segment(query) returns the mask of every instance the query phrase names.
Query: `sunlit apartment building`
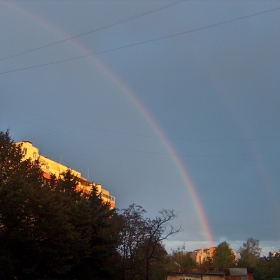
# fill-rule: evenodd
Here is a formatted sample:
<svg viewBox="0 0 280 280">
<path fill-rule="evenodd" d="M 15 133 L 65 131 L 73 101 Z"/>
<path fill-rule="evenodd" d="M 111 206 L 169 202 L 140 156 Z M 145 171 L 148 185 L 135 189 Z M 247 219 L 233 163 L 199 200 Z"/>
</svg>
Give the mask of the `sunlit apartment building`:
<svg viewBox="0 0 280 280">
<path fill-rule="evenodd" d="M 192 256 L 195 261 L 199 264 L 203 263 L 203 261 L 209 257 L 210 258 L 212 258 L 216 247 L 212 247 L 210 248 L 201 248 L 196 250 L 192 252 Z"/>
<path fill-rule="evenodd" d="M 195 263 L 202 264 L 204 260 L 208 258 L 212 258 L 216 247 L 213 247 L 209 248 L 201 248 L 196 250 L 192 252 L 191 253 L 192 258 L 197 262 Z M 235 257 L 235 261 L 237 261 L 237 255 L 235 251 L 233 251 Z"/>
<path fill-rule="evenodd" d="M 115 197 L 110 195 L 109 191 L 102 188 L 102 185 L 91 182 L 89 182 L 86 178 L 82 177 L 81 173 L 62 164 L 52 160 L 45 156 L 39 155 L 39 149 L 33 145 L 31 141 L 16 142 L 21 145 L 22 151 L 25 159 L 29 158 L 33 161 L 38 160 L 41 166 L 43 173 L 44 177 L 48 179 L 51 178 L 51 175 L 56 175 L 54 176 L 59 177 L 61 173 L 66 172 L 69 168 L 75 177 L 76 176 L 78 181 L 77 190 L 84 191 L 82 192 L 90 193 L 94 186 L 98 192 L 101 196 L 104 203 L 109 203 L 112 208 L 115 208 Z"/>
</svg>

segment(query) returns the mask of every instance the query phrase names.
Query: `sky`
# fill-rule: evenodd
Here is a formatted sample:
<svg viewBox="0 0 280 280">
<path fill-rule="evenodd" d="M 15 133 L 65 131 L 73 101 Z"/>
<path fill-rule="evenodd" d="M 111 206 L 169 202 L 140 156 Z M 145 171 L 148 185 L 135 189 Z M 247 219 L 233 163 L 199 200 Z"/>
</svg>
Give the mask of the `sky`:
<svg viewBox="0 0 280 280">
<path fill-rule="evenodd" d="M 215 246 L 226 240 L 235 251 L 250 237 L 260 240 L 263 255 L 280 250 L 280 171 L 279 129 L 280 111 L 280 78 L 280 38 L 279 34 L 280 14 L 280 4 L 276 1 L 185 1 L 165 0 L 43 1 L 0 1 L 0 35 L 0 131 L 9 131 L 14 141 L 30 140 L 46 156 L 80 172 L 91 181 L 99 183 L 115 197 L 117 208 L 123 209 L 134 203 L 143 207 L 151 218 L 158 216 L 161 209 L 172 209 L 178 214 L 172 225 L 182 228 L 180 233 L 164 242 L 168 251 L 184 245 L 188 251 Z"/>
</svg>

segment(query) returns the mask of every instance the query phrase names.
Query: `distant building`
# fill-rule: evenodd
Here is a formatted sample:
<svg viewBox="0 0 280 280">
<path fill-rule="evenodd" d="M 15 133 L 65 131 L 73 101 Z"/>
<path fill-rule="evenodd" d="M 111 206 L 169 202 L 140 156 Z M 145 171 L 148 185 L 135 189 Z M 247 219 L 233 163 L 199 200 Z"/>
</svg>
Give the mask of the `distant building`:
<svg viewBox="0 0 280 280">
<path fill-rule="evenodd" d="M 212 271 L 211 272 L 207 271 L 208 272 L 197 270 L 199 269 L 189 269 L 183 270 L 180 272 L 176 272 L 170 273 L 168 274 L 166 279 L 169 280 L 254 280 L 253 275 L 253 268 L 228 268 L 228 269 Z"/>
<path fill-rule="evenodd" d="M 41 166 L 42 171 L 45 178 L 50 179 L 51 175 L 55 175 L 58 179 L 61 173 L 66 172 L 69 168 L 75 177 L 76 175 L 78 182 L 77 189 L 86 193 L 90 193 L 95 186 L 98 194 L 100 194 L 104 203 L 109 203 L 112 208 L 115 208 L 115 197 L 110 195 L 109 190 L 102 189 L 102 185 L 91 182 L 89 182 L 86 178 L 82 177 L 81 173 L 62 164 L 52 160 L 45 156 L 39 155 L 39 149 L 33 145 L 32 141 L 24 141 L 15 143 L 20 144 L 22 149 L 23 154 L 25 159 L 31 159 L 31 161 L 38 160 Z"/>
<path fill-rule="evenodd" d="M 201 264 L 202 264 L 204 260 L 208 258 L 212 258 L 213 256 L 214 250 L 215 252 L 216 247 L 212 247 L 210 248 L 201 248 L 196 250 L 192 252 L 192 256 L 196 263 Z"/>
<path fill-rule="evenodd" d="M 202 248 L 195 250 L 190 254 L 195 261 L 199 264 L 202 264 L 204 260 L 208 258 L 212 258 L 216 247 L 211 247 L 209 248 Z M 232 250 L 232 253 L 233 251 L 235 257 L 235 261 L 237 261 L 237 254 L 236 252 Z"/>
<path fill-rule="evenodd" d="M 223 272 L 212 272 L 214 273 L 201 272 L 197 271 L 197 272 L 192 271 L 186 272 L 177 272 L 169 273 L 167 276 L 166 280 L 226 280 L 225 277 L 225 273 Z"/>
<path fill-rule="evenodd" d="M 250 267 L 246 268 L 231 268 L 225 269 L 225 280 L 253 280 L 254 278 L 253 276 L 254 268 Z"/>
</svg>

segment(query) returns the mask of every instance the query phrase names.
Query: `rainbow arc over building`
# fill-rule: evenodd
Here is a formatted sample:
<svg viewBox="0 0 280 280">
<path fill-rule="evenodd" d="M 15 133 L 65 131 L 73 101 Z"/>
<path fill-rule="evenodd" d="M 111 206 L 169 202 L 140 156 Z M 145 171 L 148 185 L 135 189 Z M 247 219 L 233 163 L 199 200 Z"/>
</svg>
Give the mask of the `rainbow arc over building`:
<svg viewBox="0 0 280 280">
<path fill-rule="evenodd" d="M 209 243 L 209 247 L 213 246 L 213 241 L 210 227 L 204 210 L 194 185 L 182 161 L 178 155 L 170 140 L 166 136 L 163 130 L 152 115 L 134 92 L 104 63 L 101 59 L 94 55 L 89 55 L 92 53 L 83 45 L 82 45 L 78 39 L 74 39 L 64 42 L 69 44 L 84 56 L 87 56 L 87 61 L 99 66 L 102 71 L 114 82 L 115 86 L 119 88 L 136 106 L 147 121 L 162 141 L 168 152 L 172 157 L 172 159 L 182 178 L 190 196 L 191 196 L 198 218 L 205 236 L 205 240 Z M 19 4 L 6 2 L 5 4 L 14 11 L 23 15 L 31 19 L 36 23 L 53 33 L 62 40 L 65 38 L 70 38 L 70 36 L 58 26 L 56 26 L 51 22 L 44 18 L 42 16 L 31 11 Z"/>
</svg>

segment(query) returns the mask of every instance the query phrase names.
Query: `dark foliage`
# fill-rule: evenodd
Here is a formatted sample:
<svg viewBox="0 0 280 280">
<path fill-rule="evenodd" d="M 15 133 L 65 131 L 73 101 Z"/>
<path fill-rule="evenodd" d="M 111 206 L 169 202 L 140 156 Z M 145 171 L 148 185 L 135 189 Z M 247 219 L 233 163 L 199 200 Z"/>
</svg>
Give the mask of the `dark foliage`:
<svg viewBox="0 0 280 280">
<path fill-rule="evenodd" d="M 32 162 L 24 159 L 20 146 L 12 141 L 8 132 L 0 132 L 0 280 L 16 279 L 20 280 L 47 279 L 67 280 L 81 279 L 85 280 L 112 279 L 147 279 L 164 279 L 165 275 L 164 268 L 167 254 L 162 242 L 171 235 L 176 233 L 181 229 L 175 229 L 170 223 L 177 215 L 172 211 L 166 210 L 160 211 L 160 216 L 154 219 L 144 218 L 145 211 L 142 207 L 133 205 L 116 213 L 116 209 L 111 209 L 109 205 L 103 203 L 98 193 L 94 189 L 89 195 L 76 190 L 77 178 L 68 170 L 57 178 L 53 176 L 49 179 L 44 178 L 39 162 Z"/>
<path fill-rule="evenodd" d="M 21 148 L 11 140 L 8 133 L 0 132 L 0 240 L 1 244 L 0 253 L 0 279 L 110 279 L 114 269 L 113 260 L 116 256 L 116 248 L 118 244 L 118 233 L 115 224 L 115 212 L 107 205 L 103 204 L 97 193 L 93 191 L 91 195 L 86 196 L 76 191 L 77 179 L 68 171 L 59 178 L 52 177 L 51 180 L 45 181 L 39 163 L 23 159 Z"/>
<path fill-rule="evenodd" d="M 221 243 L 216 247 L 216 248 L 213 255 L 213 264 L 215 268 L 221 269 L 233 267 L 236 265 L 235 260 L 235 256 L 229 244 L 225 241 Z"/>
<path fill-rule="evenodd" d="M 269 280 L 275 278 L 280 278 L 280 254 L 279 252 L 273 253 L 270 252 L 268 256 L 259 258 L 256 263 L 255 271 L 254 274 L 254 278 L 257 280 Z"/>
<path fill-rule="evenodd" d="M 119 214 L 121 227 L 120 232 L 120 243 L 118 250 L 121 260 L 122 277 L 119 279 L 147 279 L 164 279 L 162 273 L 165 259 L 167 254 L 162 243 L 162 241 L 166 239 L 170 236 L 180 231 L 180 229 L 176 229 L 169 223 L 177 216 L 173 211 L 165 210 L 161 211 L 160 216 L 153 219 L 143 217 L 146 212 L 142 207 L 132 204 L 126 209 L 121 210 Z"/>
<path fill-rule="evenodd" d="M 243 243 L 243 246 L 239 248 L 238 252 L 240 255 L 240 257 L 238 261 L 238 266 L 243 267 L 255 267 L 258 259 L 259 258 L 261 253 L 261 249 L 259 246 L 259 240 L 254 239 L 254 238 L 251 237 L 247 239 L 246 243 Z"/>
</svg>

